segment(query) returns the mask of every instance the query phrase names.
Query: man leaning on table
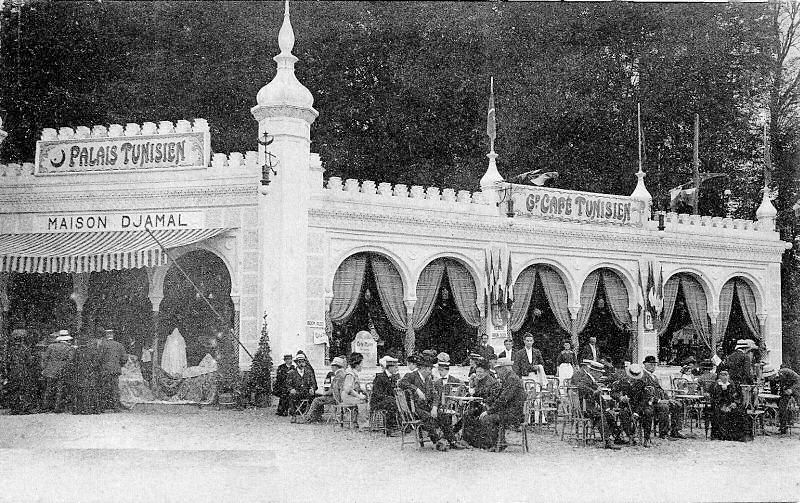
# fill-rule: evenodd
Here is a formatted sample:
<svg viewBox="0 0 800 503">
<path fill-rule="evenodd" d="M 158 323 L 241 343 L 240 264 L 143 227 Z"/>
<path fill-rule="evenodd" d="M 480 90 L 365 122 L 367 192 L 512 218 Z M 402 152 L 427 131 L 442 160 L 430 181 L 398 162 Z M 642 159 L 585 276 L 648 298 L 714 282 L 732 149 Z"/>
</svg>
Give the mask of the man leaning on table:
<svg viewBox="0 0 800 503">
<path fill-rule="evenodd" d="M 778 403 L 779 421 L 779 433 L 783 434 L 787 433 L 788 429 L 789 416 L 788 405 L 791 398 L 794 397 L 796 402 L 800 405 L 800 375 L 794 371 L 785 364 L 782 364 L 780 369 L 776 369 L 769 365 L 765 366 L 762 373 L 764 379 L 770 383 L 771 390 L 774 394 L 779 395 Z"/>
</svg>

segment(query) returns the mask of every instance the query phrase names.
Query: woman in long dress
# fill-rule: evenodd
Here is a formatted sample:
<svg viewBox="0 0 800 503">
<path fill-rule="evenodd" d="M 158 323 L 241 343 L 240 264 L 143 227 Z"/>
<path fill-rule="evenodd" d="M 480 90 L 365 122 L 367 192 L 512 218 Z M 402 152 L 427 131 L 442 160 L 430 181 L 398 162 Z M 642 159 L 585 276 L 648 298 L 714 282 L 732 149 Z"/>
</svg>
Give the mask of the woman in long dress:
<svg viewBox="0 0 800 503">
<path fill-rule="evenodd" d="M 348 366 L 345 373 L 341 394 L 341 401 L 343 405 L 356 405 L 358 413 L 357 418 L 359 429 L 367 429 L 369 425 L 369 420 L 367 398 L 366 394 L 362 391 L 358 374 L 362 370 L 363 354 L 355 352 L 348 355 Z"/>
<path fill-rule="evenodd" d="M 712 411 L 712 426 L 711 439 L 745 441 L 749 436 L 749 419 L 744 408 L 742 389 L 738 384 L 730 380 L 729 371 L 720 369 L 717 381 L 712 386 L 710 392 Z"/>
</svg>

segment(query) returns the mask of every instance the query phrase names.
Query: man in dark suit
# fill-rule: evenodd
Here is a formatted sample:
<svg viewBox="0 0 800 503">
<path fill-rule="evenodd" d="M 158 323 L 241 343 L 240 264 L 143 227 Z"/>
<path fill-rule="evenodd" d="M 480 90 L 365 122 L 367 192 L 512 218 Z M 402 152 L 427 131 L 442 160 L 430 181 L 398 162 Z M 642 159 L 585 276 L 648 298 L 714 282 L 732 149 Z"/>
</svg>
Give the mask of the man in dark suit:
<svg viewBox="0 0 800 503">
<path fill-rule="evenodd" d="M 601 356 L 598 349 L 597 344 L 597 338 L 594 336 L 590 336 L 589 339 L 588 344 L 582 347 L 578 356 L 578 360 L 581 361 L 585 360 L 600 361 Z"/>
<path fill-rule="evenodd" d="M 512 370 L 514 363 L 509 359 L 502 359 L 497 361 L 494 369 L 498 372 L 500 391 L 486 402 L 487 409 L 479 415 L 481 422 L 492 431 L 490 438 L 496 438 L 496 432 L 501 425 L 512 426 L 520 424 L 523 420 L 523 408 L 526 397 L 522 381 Z M 493 451 L 502 450 L 506 447 L 505 437 L 499 439 L 498 445 L 492 448 Z"/>
<path fill-rule="evenodd" d="M 586 359 L 581 362 L 580 369 L 575 371 L 572 378 L 572 383 L 578 390 L 579 398 L 583 401 L 585 409 L 584 413 L 596 424 L 600 423 L 600 429 L 603 436 L 605 448 L 617 450 L 621 448 L 614 444 L 610 437 L 619 438 L 620 432 L 612 415 L 605 408 L 601 408 L 602 393 L 598 381 L 604 370 L 604 366 L 598 362 Z"/>
<path fill-rule="evenodd" d="M 504 340 L 504 345 L 505 349 L 498 354 L 497 357 L 499 359 L 509 358 L 513 361 L 516 355 L 513 349 L 513 339 L 509 337 Z"/>
<path fill-rule="evenodd" d="M 417 416 L 422 422 L 422 427 L 428 434 L 431 440 L 439 451 L 447 451 L 450 443 L 453 447 L 459 448 L 455 439 L 452 435 L 452 430 L 448 431 L 451 438 L 446 439 L 439 437 L 437 430 L 439 426 L 439 409 L 441 396 L 438 391 L 431 374 L 436 361 L 428 356 L 412 356 L 408 358 L 418 367 L 415 371 L 407 373 L 399 382 L 399 388 L 410 396 L 414 403 Z M 448 435 L 447 431 L 443 432 Z"/>
<path fill-rule="evenodd" d="M 531 333 L 527 332 L 523 335 L 524 347 L 517 351 L 512 361 L 514 362 L 513 370 L 519 377 L 523 377 L 527 376 L 531 373 L 535 373 L 540 371 L 539 366 L 543 366 L 543 360 L 541 352 L 533 346 L 534 337 Z"/>
<path fill-rule="evenodd" d="M 654 374 L 656 366 L 656 360 L 654 356 L 650 355 L 643 360 L 644 371 L 642 378 L 646 387 L 652 388 L 654 414 L 658 421 L 660 438 L 681 439 L 685 438 L 680 431 L 682 424 L 682 406 L 678 401 L 671 399 L 663 389 L 658 379 Z M 670 423 L 670 415 L 672 419 Z"/>
<path fill-rule="evenodd" d="M 72 338 L 66 330 L 61 330 L 55 341 L 49 345 L 43 353 L 42 374 L 46 382 L 46 386 L 42 404 L 42 411 L 52 411 L 59 413 L 64 411 L 64 402 L 66 389 L 68 385 L 68 376 L 74 357 L 74 350 L 70 344 Z"/>
<path fill-rule="evenodd" d="M 394 425 L 397 412 L 395 389 L 399 381 L 398 364 L 398 360 L 388 355 L 381 358 L 379 362 L 383 370 L 374 377 L 372 393 L 370 397 L 370 411 L 385 411 L 386 415 L 387 426 Z"/>
<path fill-rule="evenodd" d="M 488 361 L 496 356 L 494 348 L 488 344 L 489 338 L 487 334 L 482 334 L 480 337 L 480 343 L 475 352 Z"/>
<path fill-rule="evenodd" d="M 729 372 L 730 380 L 739 385 L 752 385 L 754 381 L 752 373 L 752 357 L 750 352 L 757 347 L 753 341 L 749 339 L 738 340 L 734 351 L 725 359 L 725 367 Z"/>
<path fill-rule="evenodd" d="M 289 402 L 288 398 L 287 377 L 289 372 L 293 367 L 291 354 L 285 354 L 283 357 L 284 363 L 277 366 L 276 373 L 276 379 L 273 394 L 279 398 L 276 414 L 280 416 L 286 416 L 287 414 Z"/>
<path fill-rule="evenodd" d="M 288 401 L 288 408 L 289 414 L 294 416 L 297 412 L 297 407 L 305 400 L 313 399 L 315 393 L 318 387 L 315 375 L 310 366 L 307 365 L 307 359 L 304 354 L 298 353 L 294 361 L 296 366 L 288 372 L 287 379 Z"/>
<path fill-rule="evenodd" d="M 112 409 L 117 411 L 127 409 L 120 403 L 119 377 L 121 373 L 121 369 L 127 362 L 127 354 L 123 345 L 114 339 L 114 330 L 105 330 L 104 337 L 100 340 L 101 358 L 101 408 L 104 410 Z"/>
</svg>

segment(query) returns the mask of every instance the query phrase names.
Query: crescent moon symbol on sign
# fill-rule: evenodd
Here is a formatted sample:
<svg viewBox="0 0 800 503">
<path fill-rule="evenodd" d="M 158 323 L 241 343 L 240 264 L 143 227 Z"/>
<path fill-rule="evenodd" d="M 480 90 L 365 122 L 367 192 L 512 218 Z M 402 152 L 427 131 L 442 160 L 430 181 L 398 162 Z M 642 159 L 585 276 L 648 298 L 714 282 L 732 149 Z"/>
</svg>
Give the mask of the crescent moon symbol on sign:
<svg viewBox="0 0 800 503">
<path fill-rule="evenodd" d="M 64 164 L 65 160 L 65 153 L 63 149 L 61 151 L 61 160 L 57 162 L 50 159 L 51 165 L 55 168 L 59 168 Z"/>
</svg>

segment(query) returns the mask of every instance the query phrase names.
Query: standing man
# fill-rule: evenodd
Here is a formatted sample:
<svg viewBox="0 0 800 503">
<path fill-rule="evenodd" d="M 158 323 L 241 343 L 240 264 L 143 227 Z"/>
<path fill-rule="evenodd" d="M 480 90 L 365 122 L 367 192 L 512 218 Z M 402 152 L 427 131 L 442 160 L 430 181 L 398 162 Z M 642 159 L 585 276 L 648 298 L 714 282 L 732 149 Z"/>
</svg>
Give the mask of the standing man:
<svg viewBox="0 0 800 503">
<path fill-rule="evenodd" d="M 276 415 L 280 416 L 287 416 L 289 401 L 288 397 L 287 378 L 289 372 L 293 367 L 291 354 L 284 354 L 283 359 L 284 363 L 280 364 L 277 368 L 276 373 L 276 379 L 273 394 L 279 398 Z"/>
<path fill-rule="evenodd" d="M 537 373 L 543 370 L 543 360 L 541 352 L 537 349 L 533 347 L 534 337 L 530 332 L 526 332 L 523 337 L 524 347 L 516 352 L 515 356 L 512 360 L 514 364 L 513 369 L 517 376 L 524 377 L 532 373 Z"/>
<path fill-rule="evenodd" d="M 515 356 L 513 349 L 513 340 L 510 336 L 504 340 L 504 347 L 506 348 L 497 355 L 498 359 L 508 358 L 513 360 Z"/>
<path fill-rule="evenodd" d="M 75 364 L 74 368 L 75 376 L 75 390 L 73 394 L 72 414 L 98 414 L 102 412 L 101 396 L 102 338 L 103 334 L 94 331 L 92 339 L 85 332 L 78 334 L 78 345 L 75 352 Z"/>
<path fill-rule="evenodd" d="M 495 357 L 495 351 L 493 347 L 488 344 L 489 340 L 489 336 L 486 334 L 482 334 L 480 337 L 480 343 L 478 347 L 475 352 L 488 361 L 493 357 Z"/>
<path fill-rule="evenodd" d="M 101 340 L 101 409 L 106 410 L 111 409 L 117 411 L 128 409 L 122 405 L 120 401 L 119 378 L 122 366 L 126 365 L 127 359 L 127 354 L 123 345 L 114 339 L 114 331 L 109 329 L 104 331 L 104 336 Z"/>
<path fill-rule="evenodd" d="M 517 426 L 523 421 L 523 408 L 526 396 L 521 379 L 513 372 L 512 368 L 514 364 L 510 359 L 499 359 L 495 366 L 498 375 L 500 390 L 486 404 L 488 408 L 479 415 L 481 423 L 491 431 L 490 438 L 496 438 L 497 433 L 501 426 Z M 494 452 L 501 451 L 507 447 L 505 436 L 498 439 L 498 444 L 490 449 Z"/>
<path fill-rule="evenodd" d="M 781 396 L 778 400 L 779 424 L 779 434 L 785 434 L 788 430 L 788 422 L 789 416 L 788 405 L 791 398 L 794 397 L 796 402 L 800 405 L 800 375 L 783 363 L 779 370 L 768 365 L 763 368 L 763 376 L 770 384 L 772 393 Z"/>
<path fill-rule="evenodd" d="M 643 360 L 644 373 L 642 378 L 646 387 L 652 388 L 652 399 L 654 412 L 659 424 L 659 432 L 660 438 L 665 439 L 669 433 L 669 439 L 681 439 L 685 438 L 680 432 L 682 425 L 682 407 L 680 403 L 669 398 L 667 394 L 662 388 L 658 379 L 654 374 L 656 366 L 656 360 L 654 356 L 650 355 Z M 670 415 L 672 419 L 670 426 Z"/>
<path fill-rule="evenodd" d="M 597 340 L 596 336 L 590 336 L 588 344 L 583 347 L 580 352 L 579 356 L 579 360 L 581 361 L 586 359 L 594 361 L 600 361 L 600 354 L 597 345 Z"/>
<path fill-rule="evenodd" d="M 42 404 L 42 410 L 60 413 L 64 411 L 65 392 L 69 384 L 68 379 L 74 357 L 74 350 L 70 344 L 73 338 L 69 334 L 67 330 L 61 330 L 53 343 L 49 344 L 43 354 L 42 363 L 43 368 L 42 374 L 46 382 L 46 386 Z"/>
<path fill-rule="evenodd" d="M 301 401 L 313 398 L 318 387 L 314 373 L 308 364 L 307 359 L 304 353 L 299 352 L 295 358 L 295 363 L 296 367 L 290 370 L 287 376 L 288 402 L 289 414 L 293 416 L 297 414 L 297 409 Z"/>
<path fill-rule="evenodd" d="M 752 371 L 752 356 L 750 352 L 757 347 L 753 341 L 749 339 L 738 339 L 734 351 L 725 359 L 725 366 L 729 372 L 730 380 L 739 385 L 752 385 L 754 382 Z"/>
</svg>

